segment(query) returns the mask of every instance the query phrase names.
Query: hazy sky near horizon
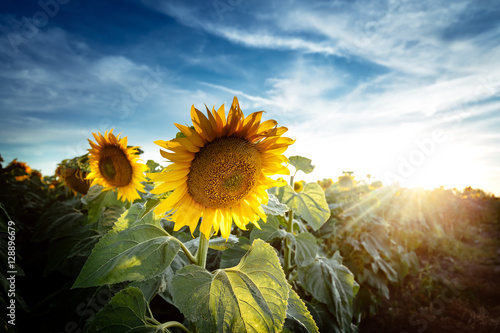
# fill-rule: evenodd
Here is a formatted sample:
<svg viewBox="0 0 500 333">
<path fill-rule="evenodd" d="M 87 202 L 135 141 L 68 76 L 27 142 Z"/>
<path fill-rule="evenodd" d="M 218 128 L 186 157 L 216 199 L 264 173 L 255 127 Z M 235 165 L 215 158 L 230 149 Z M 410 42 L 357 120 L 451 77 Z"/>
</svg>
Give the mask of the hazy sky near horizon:
<svg viewBox="0 0 500 333">
<path fill-rule="evenodd" d="M 0 152 L 6 164 L 16 157 L 46 175 L 53 174 L 59 161 L 86 153 L 91 132 L 111 130 L 128 137 L 129 144 L 141 146 L 144 151 L 143 160 L 152 159 L 166 165 L 153 141 L 173 138 L 177 131 L 173 123 L 190 124 L 189 111 L 193 104 L 199 109 L 226 104 L 227 110 L 234 96 L 238 97 L 244 114 L 265 109 L 264 119 L 274 119 L 289 129 L 288 136 L 297 140 L 285 155 L 300 155 L 311 158 L 316 168 L 312 174 L 296 178 L 310 180 L 338 177 L 344 171 L 352 171 L 360 179 L 368 174 L 387 183 L 395 178 L 405 186 L 462 188 L 469 185 L 500 195 L 500 7 L 494 0 L 422 1 L 273 1 L 230 0 L 200 1 L 188 0 L 94 1 L 58 0 L 21 1 L 5 0 L 0 7 Z"/>
</svg>

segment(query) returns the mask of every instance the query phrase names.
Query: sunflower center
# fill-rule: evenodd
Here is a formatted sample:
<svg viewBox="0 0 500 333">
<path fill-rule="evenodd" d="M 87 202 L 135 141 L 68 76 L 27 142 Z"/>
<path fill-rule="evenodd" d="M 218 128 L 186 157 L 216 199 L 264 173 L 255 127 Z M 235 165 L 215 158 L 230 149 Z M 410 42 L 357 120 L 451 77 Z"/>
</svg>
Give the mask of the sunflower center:
<svg viewBox="0 0 500 333">
<path fill-rule="evenodd" d="M 240 202 L 255 186 L 260 175 L 261 163 L 261 158 L 260 153 L 255 146 L 243 139 L 232 137 L 222 137 L 208 144 L 199 151 L 191 163 L 190 171 L 187 182 L 189 193 L 196 202 L 205 207 L 214 208 L 223 208 L 230 207 Z"/>
<path fill-rule="evenodd" d="M 122 187 L 127 185 L 131 182 L 132 178 L 132 168 L 130 162 L 127 157 L 125 153 L 119 147 L 113 146 L 108 146 L 103 148 L 99 162 L 99 167 L 100 171 L 103 176 L 111 186 L 116 187 Z"/>
</svg>

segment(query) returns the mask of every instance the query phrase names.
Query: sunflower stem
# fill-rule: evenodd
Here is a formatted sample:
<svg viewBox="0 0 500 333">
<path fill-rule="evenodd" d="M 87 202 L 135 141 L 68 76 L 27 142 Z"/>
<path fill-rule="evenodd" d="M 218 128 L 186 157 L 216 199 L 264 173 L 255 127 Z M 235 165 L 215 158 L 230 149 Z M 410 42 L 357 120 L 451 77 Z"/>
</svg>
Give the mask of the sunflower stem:
<svg viewBox="0 0 500 333">
<path fill-rule="evenodd" d="M 288 280 L 288 278 L 290 273 L 291 263 L 291 244 L 289 239 L 285 238 L 284 268 L 285 274 Z M 288 215 L 287 232 L 292 233 L 293 229 L 293 210 L 289 210 Z"/>
<path fill-rule="evenodd" d="M 212 232 L 210 232 L 207 238 L 203 233 L 200 234 L 198 251 L 197 252 L 197 264 L 200 266 L 205 268 L 208 250 L 209 240 L 211 236 Z"/>
</svg>

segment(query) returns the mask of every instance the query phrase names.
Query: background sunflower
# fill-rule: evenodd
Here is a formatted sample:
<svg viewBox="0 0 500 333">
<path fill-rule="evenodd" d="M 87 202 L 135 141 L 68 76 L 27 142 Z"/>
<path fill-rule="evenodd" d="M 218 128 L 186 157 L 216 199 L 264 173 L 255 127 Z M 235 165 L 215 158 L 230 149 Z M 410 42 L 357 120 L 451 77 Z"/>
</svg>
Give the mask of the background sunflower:
<svg viewBox="0 0 500 333">
<path fill-rule="evenodd" d="M 118 199 L 123 201 L 127 200 L 131 202 L 140 198 L 138 191 L 144 192 L 144 185 L 140 183 L 146 180 L 143 173 L 147 170 L 147 166 L 138 162 L 139 158 L 137 154 L 138 147 L 127 147 L 127 137 L 120 138 L 120 134 L 116 136 L 112 133 L 113 129 L 103 135 L 100 133 L 97 134 L 93 133 L 96 143 L 88 139 L 92 149 L 89 149 L 89 162 L 91 171 L 87 178 L 93 180 L 91 185 L 98 184 L 104 186 L 104 190 L 110 190 L 117 189 Z"/>
</svg>

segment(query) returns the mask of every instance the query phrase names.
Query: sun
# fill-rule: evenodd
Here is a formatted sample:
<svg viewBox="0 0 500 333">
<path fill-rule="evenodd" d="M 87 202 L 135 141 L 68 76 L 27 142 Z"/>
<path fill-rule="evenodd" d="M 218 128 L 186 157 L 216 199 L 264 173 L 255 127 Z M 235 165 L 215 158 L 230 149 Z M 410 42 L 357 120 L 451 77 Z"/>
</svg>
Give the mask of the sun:
<svg viewBox="0 0 500 333">
<path fill-rule="evenodd" d="M 191 113 L 193 128 L 183 125 L 175 124 L 184 136 L 168 141 L 155 141 L 159 146 L 169 151 L 160 150 L 162 156 L 173 162 L 160 173 L 149 173 L 148 177 L 158 184 L 150 193 L 161 194 L 172 191 L 171 195 L 158 205 L 155 212 L 161 214 L 170 211 L 174 214 L 170 217 L 175 223 L 175 231 L 187 225 L 193 233 L 202 217 L 200 231 L 208 239 L 212 231 L 216 232 L 220 231 L 222 236 L 227 239 L 230 233 L 233 221 L 240 228 L 246 231 L 246 225 L 250 222 L 258 226 L 259 218 L 266 222 L 266 216 L 261 206 L 268 202 L 267 188 L 284 185 L 283 181 L 272 180 L 269 176 L 276 174 L 290 174 L 285 164 L 288 160 L 283 154 L 295 140 L 282 136 L 288 129 L 284 127 L 278 127 L 275 120 L 261 121 L 263 111 L 252 113 L 245 118 L 236 96 L 226 117 L 223 104 L 217 111 L 207 109 L 207 116 L 192 106 Z"/>
</svg>

